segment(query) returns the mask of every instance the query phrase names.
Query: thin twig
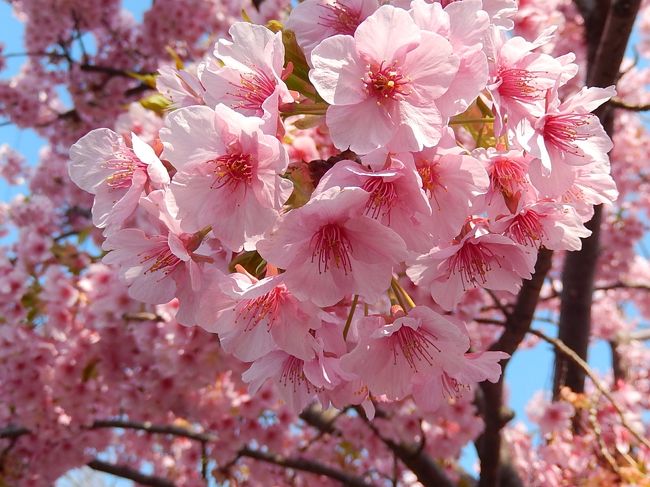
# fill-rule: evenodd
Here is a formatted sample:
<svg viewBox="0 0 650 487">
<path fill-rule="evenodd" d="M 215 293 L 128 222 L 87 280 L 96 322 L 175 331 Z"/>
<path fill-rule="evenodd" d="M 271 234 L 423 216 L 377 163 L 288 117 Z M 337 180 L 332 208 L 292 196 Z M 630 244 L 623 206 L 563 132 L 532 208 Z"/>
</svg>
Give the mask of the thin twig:
<svg viewBox="0 0 650 487">
<path fill-rule="evenodd" d="M 546 335 L 545 333 L 535 329 L 530 329 L 529 333 L 533 334 L 554 346 L 559 352 L 572 361 L 583 370 L 590 379 L 596 388 L 612 405 L 619 417 L 622 425 L 627 430 L 641 443 L 650 450 L 650 441 L 639 434 L 636 430 L 631 427 L 626 418 L 623 410 L 618 404 L 608 389 L 595 374 L 589 366 L 579 355 L 560 340 Z"/>
<path fill-rule="evenodd" d="M 255 450 L 245 447 L 239 451 L 239 457 L 246 457 L 272 464 L 285 468 L 293 469 L 311 473 L 327 477 L 339 481 L 342 485 L 350 487 L 368 487 L 372 486 L 361 478 L 340 470 L 331 467 L 309 459 L 301 458 L 291 458 L 276 454 L 259 450 Z"/>
<path fill-rule="evenodd" d="M 97 420 L 92 423 L 89 429 L 114 428 L 130 429 L 144 431 L 148 433 L 162 434 L 167 435 L 182 437 L 202 442 L 213 442 L 217 440 L 217 436 L 209 433 L 196 432 L 180 426 L 172 425 L 159 425 L 146 422 L 125 421 L 123 420 L 111 419 L 109 420 Z"/>
<path fill-rule="evenodd" d="M 141 485 L 152 487 L 174 487 L 177 485 L 169 480 L 150 475 L 146 475 L 137 470 L 125 465 L 116 465 L 97 459 L 91 461 L 86 465 L 92 469 L 107 473 L 136 482 Z"/>
<path fill-rule="evenodd" d="M 609 104 L 614 107 L 624 109 L 629 111 L 638 112 L 646 111 L 650 110 L 650 103 L 646 104 L 635 104 L 629 103 L 617 97 L 613 97 L 615 98 L 610 99 Z"/>
<path fill-rule="evenodd" d="M 500 300 L 493 291 L 488 289 L 484 289 L 491 298 L 495 304 L 496 308 L 500 310 L 506 318 L 511 314 L 509 310 L 502 304 Z"/>
<path fill-rule="evenodd" d="M 348 336 L 350 326 L 355 312 L 359 297 L 359 295 L 355 294 L 352 301 L 350 311 L 348 316 L 346 320 L 343 332 L 343 336 L 344 340 L 347 339 L 347 334 Z"/>
<path fill-rule="evenodd" d="M 597 412 L 594 400 L 594 404 L 591 405 L 588 411 L 588 419 L 597 440 L 599 448 L 599 452 L 601 455 L 607 462 L 615 473 L 618 475 L 620 470 L 614 458 L 609 451 L 602 437 L 602 432 L 597 420 Z"/>
</svg>

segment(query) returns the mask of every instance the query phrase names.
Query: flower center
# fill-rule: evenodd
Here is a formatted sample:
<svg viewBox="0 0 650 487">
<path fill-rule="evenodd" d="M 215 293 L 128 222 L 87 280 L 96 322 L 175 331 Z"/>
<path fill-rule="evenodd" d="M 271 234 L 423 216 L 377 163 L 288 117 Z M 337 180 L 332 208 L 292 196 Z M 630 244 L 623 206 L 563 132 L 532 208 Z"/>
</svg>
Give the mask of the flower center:
<svg viewBox="0 0 650 487">
<path fill-rule="evenodd" d="M 177 256 L 173 254 L 166 243 L 163 243 L 157 248 L 151 249 L 151 253 L 145 254 L 146 255 L 138 254 L 142 256 L 140 263 L 143 263 L 153 261 L 151 265 L 143 274 L 152 273 L 158 271 L 163 271 L 164 276 L 169 275 L 181 261 Z"/>
<path fill-rule="evenodd" d="M 338 34 L 353 35 L 360 22 L 360 11 L 355 10 L 344 4 L 336 1 L 330 4 L 320 5 L 324 11 L 319 17 L 318 25 L 332 29 Z"/>
<path fill-rule="evenodd" d="M 351 270 L 351 263 L 350 256 L 352 249 L 350 242 L 345 233 L 337 224 L 327 224 L 320 228 L 314 235 L 311 240 L 310 245 L 312 249 L 312 263 L 317 257 L 318 263 L 319 273 L 327 272 L 333 262 L 336 268 L 342 268 L 346 276 Z"/>
<path fill-rule="evenodd" d="M 417 372 L 419 366 L 425 364 L 431 366 L 435 364 L 435 353 L 440 353 L 441 351 L 436 345 L 437 338 L 431 333 L 424 329 L 419 329 L 415 330 L 407 326 L 403 326 L 394 334 L 393 345 L 393 351 L 394 365 L 397 365 L 397 359 L 400 353 L 400 351 L 410 368 Z"/>
<path fill-rule="evenodd" d="M 446 192 L 447 188 L 442 182 L 440 177 L 439 164 L 426 161 L 420 165 L 418 165 L 417 170 L 422 180 L 422 187 L 430 200 L 435 200 L 439 211 L 441 208 L 438 202 L 436 194 L 439 188 Z"/>
<path fill-rule="evenodd" d="M 276 86 L 276 81 L 266 73 L 253 68 L 252 72 L 240 74 L 240 78 L 239 85 L 233 84 L 237 89 L 234 93 L 230 93 L 237 101 L 233 108 L 251 110 L 261 115 L 263 111 L 262 106 L 265 101 L 274 94 Z"/>
<path fill-rule="evenodd" d="M 288 387 L 290 383 L 294 393 L 302 386 L 306 387 L 308 393 L 315 392 L 317 389 L 306 377 L 303 369 L 304 365 L 304 361 L 293 356 L 289 356 L 284 362 L 281 372 L 280 381 L 284 387 Z"/>
<path fill-rule="evenodd" d="M 141 169 L 146 170 L 146 166 L 135 154 L 131 148 L 120 148 L 114 155 L 112 159 L 107 160 L 103 162 L 102 167 L 108 169 L 114 170 L 113 174 L 106 178 L 106 182 L 109 187 L 116 189 L 125 189 L 130 187 L 132 183 L 132 178 L 136 169 Z"/>
<path fill-rule="evenodd" d="M 450 376 L 444 371 L 441 378 L 442 383 L 442 387 L 443 397 L 451 399 L 458 399 L 462 397 L 464 392 L 470 390 L 470 388 L 468 385 L 461 383 L 456 379 Z"/>
<path fill-rule="evenodd" d="M 501 192 L 507 197 L 513 197 L 520 189 L 525 182 L 526 178 L 526 171 L 518 161 L 505 158 L 495 159 L 488 169 L 491 186 L 496 190 Z"/>
<path fill-rule="evenodd" d="M 555 115 L 547 117 L 544 128 L 544 138 L 558 149 L 575 155 L 582 155 L 581 149 L 574 143 L 579 140 L 587 140 L 589 135 L 581 132 L 581 128 L 589 124 L 589 117 L 594 116 L 590 114 L 565 114 L 563 115 Z"/>
<path fill-rule="evenodd" d="M 410 80 L 401 73 L 399 68 L 395 62 L 390 65 L 386 65 L 383 61 L 380 65 L 368 65 L 366 76 L 363 82 L 369 94 L 375 97 L 378 103 L 391 99 L 397 99 L 410 93 L 407 89 Z"/>
<path fill-rule="evenodd" d="M 500 69 L 498 75 L 501 81 L 498 91 L 501 96 L 510 98 L 525 102 L 531 102 L 545 99 L 545 90 L 535 87 L 534 83 L 536 79 L 536 73 L 523 69 Z"/>
<path fill-rule="evenodd" d="M 494 261 L 500 266 L 498 259 L 490 249 L 478 243 L 466 242 L 449 260 L 449 276 L 452 274 L 459 274 L 463 285 L 463 289 L 466 290 L 469 283 L 475 288 L 487 282 L 486 276 L 488 272 L 492 270 L 492 261 Z"/>
<path fill-rule="evenodd" d="M 579 202 L 584 203 L 586 199 L 586 196 L 584 192 L 581 188 L 574 184 L 570 189 L 565 192 L 561 199 L 562 203 L 574 204 Z"/>
<path fill-rule="evenodd" d="M 253 171 L 251 159 L 251 154 L 244 154 L 240 152 L 236 152 L 218 157 L 214 161 L 216 165 L 215 172 L 216 178 L 212 188 L 221 188 L 228 185 L 233 192 L 242 184 L 248 185 L 252 182 Z"/>
<path fill-rule="evenodd" d="M 286 292 L 280 285 L 267 293 L 256 298 L 242 301 L 237 306 L 236 310 L 237 316 L 235 321 L 241 320 L 246 323 L 244 331 L 251 331 L 263 320 L 268 318 L 268 328 L 270 329 L 277 315 L 278 310 Z"/>
<path fill-rule="evenodd" d="M 527 210 L 514 218 L 508 229 L 509 236 L 510 236 L 517 242 L 523 245 L 527 245 L 537 247 L 538 243 L 545 234 L 543 227 L 540 222 L 540 215 L 534 211 L 530 210 Z"/>
<path fill-rule="evenodd" d="M 398 197 L 395 185 L 391 182 L 387 182 L 380 178 L 372 177 L 364 182 L 361 188 L 370 193 L 370 197 L 366 203 L 365 212 L 368 216 L 376 219 L 380 216 L 388 216 L 389 220 L 391 209 L 395 206 Z"/>
</svg>

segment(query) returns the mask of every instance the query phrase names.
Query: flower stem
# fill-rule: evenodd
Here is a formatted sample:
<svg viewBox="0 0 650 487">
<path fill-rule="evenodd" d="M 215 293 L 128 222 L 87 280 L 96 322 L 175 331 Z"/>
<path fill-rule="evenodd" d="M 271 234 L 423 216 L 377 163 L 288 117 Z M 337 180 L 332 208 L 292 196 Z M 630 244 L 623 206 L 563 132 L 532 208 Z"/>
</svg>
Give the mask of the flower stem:
<svg viewBox="0 0 650 487">
<path fill-rule="evenodd" d="M 400 304 L 406 313 L 410 309 L 416 307 L 415 303 L 412 299 L 399 283 L 397 279 L 393 277 L 391 281 L 391 286 Z M 408 305 L 408 308 L 404 305 Z"/>
<path fill-rule="evenodd" d="M 397 286 L 398 286 L 397 282 L 394 277 L 391 282 L 391 288 L 400 306 L 401 306 L 405 313 L 409 312 L 407 307 L 403 296 L 400 292 Z"/>
<path fill-rule="evenodd" d="M 490 118 L 486 117 L 484 118 L 468 119 L 456 120 L 452 120 L 448 123 L 451 125 L 461 125 L 471 123 L 490 123 L 494 122 L 494 118 Z"/>
<path fill-rule="evenodd" d="M 344 340 L 348 338 L 347 337 L 353 316 L 358 302 L 359 296 L 355 294 L 352 301 L 351 308 L 344 327 L 343 334 Z"/>
</svg>

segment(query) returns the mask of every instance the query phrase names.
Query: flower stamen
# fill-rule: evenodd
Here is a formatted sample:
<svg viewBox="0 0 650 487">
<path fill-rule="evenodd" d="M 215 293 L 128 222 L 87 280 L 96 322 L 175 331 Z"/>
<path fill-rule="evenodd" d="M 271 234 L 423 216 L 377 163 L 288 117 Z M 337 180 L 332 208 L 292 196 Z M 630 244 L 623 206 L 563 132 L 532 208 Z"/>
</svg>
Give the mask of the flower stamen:
<svg viewBox="0 0 650 487">
<path fill-rule="evenodd" d="M 352 249 L 350 242 L 345 233 L 345 231 L 336 224 L 327 224 L 320 228 L 316 234 L 312 237 L 310 244 L 313 250 L 312 257 L 312 262 L 318 257 L 318 263 L 319 273 L 327 272 L 331 265 L 332 259 L 336 268 L 342 268 L 346 275 L 352 270 L 350 256 Z"/>
</svg>

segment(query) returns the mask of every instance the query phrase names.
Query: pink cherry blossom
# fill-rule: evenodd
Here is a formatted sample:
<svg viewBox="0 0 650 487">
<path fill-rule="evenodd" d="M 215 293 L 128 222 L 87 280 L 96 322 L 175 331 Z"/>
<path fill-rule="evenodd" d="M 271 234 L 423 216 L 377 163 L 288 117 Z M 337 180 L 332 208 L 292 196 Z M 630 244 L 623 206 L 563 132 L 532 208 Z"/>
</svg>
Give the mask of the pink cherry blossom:
<svg viewBox="0 0 650 487">
<path fill-rule="evenodd" d="M 558 83 L 564 84 L 577 73 L 577 66 L 571 63 L 575 56 L 569 55 L 556 59 L 549 55 L 533 51 L 550 40 L 550 31 L 542 33 L 538 39 L 529 42 L 520 37 L 508 38 L 502 29 L 493 28 L 489 33 L 488 56 L 491 60 L 489 83 L 487 87 L 492 97 L 495 116 L 495 133 L 501 136 L 506 126 L 513 128 L 523 119 L 535 120 L 543 115 L 547 93 Z"/>
<path fill-rule="evenodd" d="M 315 192 L 317 194 L 335 186 L 346 187 L 358 187 L 371 194 L 364 209 L 364 214 L 375 219 L 391 229 L 404 240 L 408 249 L 417 252 L 425 252 L 431 248 L 432 238 L 429 227 L 423 224 L 432 211 L 421 187 L 420 180 L 411 161 L 404 163 L 392 156 L 389 166 L 379 171 L 370 171 L 353 161 L 342 161 L 336 164 L 321 180 Z M 411 158 L 402 157 L 407 161 Z"/>
<path fill-rule="evenodd" d="M 447 244 L 459 234 L 461 230 L 477 201 L 477 197 L 487 191 L 489 187 L 488 175 L 482 164 L 457 146 L 450 132 L 446 132 L 439 146 L 413 154 L 417 170 L 422 182 L 422 187 L 426 195 L 432 210 L 431 215 L 427 220 L 426 225 L 434 236 L 434 243 Z"/>
<path fill-rule="evenodd" d="M 358 294 L 365 300 L 372 303 L 378 299 L 390 285 L 393 268 L 406 257 L 405 242 L 393 231 L 375 220 L 363 214 L 370 198 L 369 193 L 360 188 L 348 188 L 332 187 L 311 199 L 306 205 L 283 216 L 273 230 L 257 245 L 257 249 L 264 259 L 276 266 L 285 269 L 284 281 L 288 289 L 300 300 L 310 300 L 319 306 L 334 305 L 348 294 Z"/>
<path fill-rule="evenodd" d="M 529 168 L 532 160 L 531 156 L 527 154 L 519 146 L 512 146 L 510 150 L 498 150 L 494 148 L 482 149 L 476 149 L 472 154 L 486 166 L 490 181 L 489 189 L 485 195 L 483 204 L 490 216 L 496 216 L 509 213 L 516 208 L 520 199 L 536 199 L 538 193 L 537 188 L 531 184 Z"/>
<path fill-rule="evenodd" d="M 287 404 L 290 409 L 297 413 L 301 411 L 319 394 L 338 385 L 351 376 L 339 368 L 338 364 L 339 358 L 328 356 L 323 353 L 322 344 L 317 344 L 314 357 L 309 360 L 303 360 L 282 351 L 274 351 L 255 361 L 251 366 L 242 376 L 243 381 L 249 383 L 250 394 L 255 394 L 268 379 L 272 379 L 275 383 L 281 396 Z"/>
<path fill-rule="evenodd" d="M 358 326 L 367 329 L 356 348 L 341 359 L 343 368 L 360 376 L 366 384 L 371 394 L 376 396 L 383 395 L 392 400 L 402 399 L 411 393 L 413 381 L 418 377 L 426 377 L 436 373 L 446 366 L 453 367 L 454 363 L 460 361 L 464 353 L 469 347 L 469 339 L 460 327 L 425 306 L 414 307 L 407 315 L 400 313 L 388 320 L 381 316 L 364 317 Z"/>
<path fill-rule="evenodd" d="M 518 209 L 517 213 L 498 219 L 493 226 L 492 230 L 506 235 L 519 244 L 538 248 L 542 246 L 554 250 L 579 250 L 582 246 L 581 238 L 585 238 L 591 235 L 591 231 L 584 227 L 582 220 L 572 206 L 543 201 L 531 205 L 527 205 Z"/>
<path fill-rule="evenodd" d="M 603 165 L 609 165 L 608 153 L 613 146 L 611 141 L 605 132 L 598 118 L 590 112 L 616 94 L 613 87 L 606 88 L 584 88 L 561 103 L 555 90 L 549 90 L 546 102 L 546 113 L 532 124 L 523 124 L 518 131 L 518 137 L 522 146 L 541 161 L 541 172 L 544 177 L 550 177 L 553 171 L 561 171 L 561 175 L 568 171 L 567 166 L 579 166 L 594 162 Z"/>
<path fill-rule="evenodd" d="M 448 310 L 454 309 L 465 291 L 478 287 L 515 293 L 521 285 L 521 279 L 529 279 L 533 270 L 536 257 L 534 253 L 505 236 L 487 233 L 484 229 L 477 227 L 470 231 L 458 242 L 448 247 L 438 248 L 419 258 L 407 269 L 407 275 L 418 286 L 424 286 L 429 289 L 432 297 L 439 305 Z"/>
<path fill-rule="evenodd" d="M 353 36 L 337 35 L 324 40 L 313 50 L 311 59 L 314 68 L 310 73 L 310 79 L 324 100 L 331 105 L 327 110 L 326 121 L 334 144 L 341 149 L 349 148 L 358 153 L 366 153 L 388 144 L 396 151 L 417 150 L 435 145 L 441 136 L 443 119 L 434 101 L 447 91 L 458 69 L 459 62 L 449 42 L 439 35 L 419 29 L 406 11 L 385 4 L 360 24 Z"/>
<path fill-rule="evenodd" d="M 182 293 L 186 293 L 190 296 L 201 289 L 204 263 L 211 261 L 211 257 L 197 252 L 202 242 L 203 235 L 185 233 L 180 229 L 179 222 L 172 217 L 166 204 L 163 190 L 157 190 L 141 200 L 141 207 L 158 221 L 159 232 L 148 234 L 137 228 L 128 228 L 115 231 L 105 240 L 102 248 L 109 252 L 103 259 L 103 263 L 117 266 L 122 279 L 129 287 L 129 296 L 145 303 L 156 304 L 166 303 L 179 294 L 183 305 Z M 185 321 L 181 315 L 178 319 Z"/>
<path fill-rule="evenodd" d="M 160 188 L 169 183 L 169 175 L 152 148 L 141 140 L 135 134 L 131 135 L 131 148 L 126 144 L 125 140 L 110 129 L 96 129 L 81 138 L 70 150 L 69 174 L 71 179 L 81 188 L 95 195 L 92 212 L 94 224 L 100 228 L 106 227 L 106 233 L 119 228 L 135 209 L 142 194 L 147 188 Z"/>
<path fill-rule="evenodd" d="M 298 43 L 309 61 L 313 49 L 323 40 L 338 34 L 347 35 L 353 35 L 358 25 L 379 7 L 378 0 L 306 0 L 294 6 L 287 21 L 287 27 L 295 32 Z"/>
<path fill-rule="evenodd" d="M 554 433 L 555 432 L 559 433 L 570 429 L 571 420 L 575 413 L 575 409 L 571 404 L 564 401 L 555 401 L 551 402 L 545 399 L 540 390 L 531 400 L 526 410 L 531 420 L 538 424 L 542 434 Z"/>
<path fill-rule="evenodd" d="M 222 103 L 245 115 L 261 117 L 264 121 L 263 129 L 266 133 L 276 134 L 280 104 L 293 102 L 293 98 L 282 78 L 284 57 L 284 49 L 281 32 L 274 33 L 265 27 L 245 22 L 237 22 L 230 27 L 229 31 L 232 41 L 221 39 L 215 46 L 213 59 L 200 69 L 200 81 L 205 89 L 204 98 L 208 107 Z"/>
<path fill-rule="evenodd" d="M 517 0 L 482 0 L 482 8 L 488 15 L 492 24 L 507 29 L 512 29 L 513 25 L 512 17 L 517 13 Z M 442 3 L 449 2 L 450 4 L 459 0 L 443 0 Z"/>
<path fill-rule="evenodd" d="M 176 108 L 195 105 L 201 105 L 205 104 L 205 89 L 196 75 L 186 70 L 180 70 L 167 65 L 159 69 L 159 75 L 156 79 L 156 86 L 157 90 L 168 98 Z"/>
<path fill-rule="evenodd" d="M 178 169 L 170 187 L 177 206 L 176 214 L 185 231 L 195 232 L 211 224 L 214 235 L 230 250 L 252 249 L 264 232 L 272 226 L 291 191 L 291 182 L 280 177 L 287 167 L 288 161 L 286 151 L 276 138 L 261 132 L 262 120 L 256 117 L 247 117 L 222 104 L 213 109 L 203 106 L 196 106 L 179 109 L 168 116 L 166 127 L 161 130 L 160 135 L 165 148 L 162 156 Z"/>
<path fill-rule="evenodd" d="M 283 275 L 270 276 L 258 281 L 250 276 L 242 273 L 236 273 L 218 281 L 219 291 L 210 293 L 214 299 L 203 311 L 199 323 L 207 330 L 219 334 L 221 344 L 225 351 L 244 361 L 253 361 L 274 350 L 280 349 L 302 360 L 308 360 L 314 357 L 315 341 L 309 331 L 320 327 L 319 310 L 308 302 L 300 302 L 289 292 L 283 282 Z"/>
<path fill-rule="evenodd" d="M 482 9 L 481 0 L 466 0 L 459 2 L 448 2 L 443 9 L 440 3 L 428 3 L 424 0 L 414 0 L 410 6 L 410 12 L 416 24 L 423 30 L 427 30 L 438 34 L 448 39 L 452 46 L 454 54 L 459 57 L 459 67 L 455 77 L 448 90 L 435 103 L 443 116 L 452 116 L 462 112 L 475 100 L 486 84 L 488 76 L 488 67 L 487 58 L 483 50 L 483 38 L 489 25 L 489 15 Z"/>
<path fill-rule="evenodd" d="M 590 163 L 586 165 L 572 167 L 573 177 L 571 186 L 561 194 L 561 198 L 562 202 L 573 205 L 584 221 L 588 221 L 593 214 L 593 205 L 601 204 L 605 204 L 609 205 L 617 199 L 619 195 L 616 184 L 610 173 L 610 168 L 609 164 Z M 548 190 L 548 196 L 552 196 L 557 193 L 558 187 Z M 535 185 L 539 187 L 537 180 Z"/>
<path fill-rule="evenodd" d="M 459 361 L 444 361 L 442 370 L 437 371 L 430 375 L 417 377 L 413 386 L 413 396 L 415 401 L 423 411 L 433 412 L 438 411 L 444 400 L 457 400 L 470 395 L 474 384 L 487 380 L 493 383 L 497 382 L 501 375 L 501 367 L 498 362 L 509 357 L 507 353 L 496 351 L 487 351 L 475 353 L 465 353 Z"/>
<path fill-rule="evenodd" d="M 501 483 L 549 487 L 583 485 L 642 485 L 650 468 L 650 450 L 644 443 L 650 399 L 650 355 L 647 343 L 649 260 L 643 257 L 650 199 L 646 163 L 650 155 L 642 113 L 622 107 L 647 104 L 650 70 L 631 60 L 607 67 L 612 29 L 591 29 L 590 2 L 563 0 L 308 0 L 293 6 L 289 0 L 157 0 L 141 15 L 132 15 L 119 0 L 13 0 L 10 7 L 24 25 L 24 48 L 0 47 L 0 124 L 32 130 L 47 143 L 27 165 L 15 152 L 0 148 L 0 173 L 20 195 L 0 205 L 0 484 L 23 486 L 56 485 L 69 470 L 79 484 L 92 484 L 91 466 L 103 463 L 146 484 L 199 487 L 209 483 L 253 486 L 489 484 L 491 473 L 500 473 Z M 613 367 L 588 375 L 582 395 L 561 388 L 555 402 L 534 398 L 529 409 L 532 429 L 495 421 L 494 413 L 518 407 L 520 388 L 501 377 L 509 356 L 528 348 L 549 347 L 541 338 L 546 318 L 574 328 L 570 282 L 578 277 L 593 290 L 592 330 L 579 338 L 611 341 Z M 590 112 L 610 90 L 582 90 L 589 66 L 591 75 L 624 73 L 616 81 L 619 99 L 607 109 L 613 152 Z M 597 263 L 584 270 L 563 257 L 586 237 L 595 204 L 607 205 L 590 224 L 598 250 Z M 485 468 L 467 470 L 461 454 L 469 444 L 487 445 L 501 436 L 501 451 L 480 452 Z M 525 285 L 541 247 L 558 250 L 534 277 Z M 101 231 L 92 225 L 93 196 L 96 214 L 111 220 Z M 650 8 L 642 2 L 641 36 L 646 34 Z M 75 147 L 71 164 L 68 147 L 90 131 Z M 616 29 L 622 47 L 627 29 Z M 437 482 L 424 477 L 434 468 Z M 499 466 L 488 453 L 499 453 Z"/>
</svg>

